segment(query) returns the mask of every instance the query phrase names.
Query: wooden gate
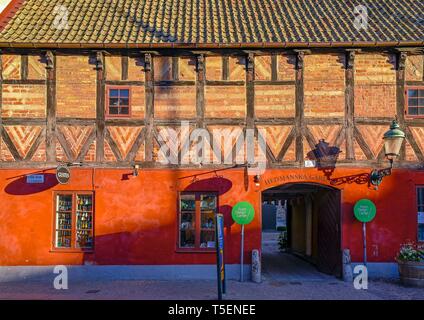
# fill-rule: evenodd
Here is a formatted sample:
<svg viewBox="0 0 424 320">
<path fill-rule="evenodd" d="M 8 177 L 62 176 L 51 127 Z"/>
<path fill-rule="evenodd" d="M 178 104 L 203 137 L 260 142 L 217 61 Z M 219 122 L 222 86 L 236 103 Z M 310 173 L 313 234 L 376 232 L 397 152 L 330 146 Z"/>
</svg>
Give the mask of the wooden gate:
<svg viewBox="0 0 424 320">
<path fill-rule="evenodd" d="M 339 190 L 329 190 L 328 191 L 324 191 L 318 204 L 320 208 L 318 218 L 318 257 L 317 266 L 319 270 L 324 273 L 340 277 L 342 270 L 341 230 L 341 195 Z"/>
</svg>

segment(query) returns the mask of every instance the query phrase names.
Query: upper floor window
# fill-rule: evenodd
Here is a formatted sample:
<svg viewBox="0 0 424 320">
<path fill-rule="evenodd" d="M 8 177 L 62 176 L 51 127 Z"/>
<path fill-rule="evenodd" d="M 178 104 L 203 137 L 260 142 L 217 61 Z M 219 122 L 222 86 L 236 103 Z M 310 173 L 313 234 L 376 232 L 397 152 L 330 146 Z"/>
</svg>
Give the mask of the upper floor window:
<svg viewBox="0 0 424 320">
<path fill-rule="evenodd" d="M 417 196 L 418 214 L 418 241 L 424 241 L 424 187 L 420 187 L 418 188 L 417 189 Z"/>
<path fill-rule="evenodd" d="M 131 109 L 130 106 L 130 88 L 118 87 L 109 87 L 107 90 L 107 113 L 108 117 L 129 117 Z"/>
<path fill-rule="evenodd" d="M 417 87 L 413 88 L 408 88 L 407 91 L 407 115 L 412 116 L 419 116 L 424 117 L 424 87 Z"/>
</svg>

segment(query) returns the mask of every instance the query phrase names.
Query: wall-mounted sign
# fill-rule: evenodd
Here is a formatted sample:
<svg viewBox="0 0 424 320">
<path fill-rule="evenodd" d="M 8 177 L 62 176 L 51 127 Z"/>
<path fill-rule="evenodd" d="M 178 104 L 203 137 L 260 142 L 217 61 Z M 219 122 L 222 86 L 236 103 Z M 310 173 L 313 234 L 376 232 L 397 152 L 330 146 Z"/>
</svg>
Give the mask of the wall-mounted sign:
<svg viewBox="0 0 424 320">
<path fill-rule="evenodd" d="M 66 166 L 60 165 L 62 166 L 58 166 L 56 170 L 56 175 L 57 181 L 61 184 L 66 184 L 69 182 L 71 174 L 69 168 Z"/>
<path fill-rule="evenodd" d="M 30 175 L 26 176 L 26 183 L 29 184 L 43 184 L 44 182 L 44 174 L 32 174 L 34 175 Z"/>
<path fill-rule="evenodd" d="M 366 223 L 371 221 L 375 218 L 376 214 L 376 207 L 374 203 L 370 200 L 366 199 L 362 199 L 357 202 L 354 207 L 354 214 L 358 221 Z"/>
<path fill-rule="evenodd" d="M 241 225 L 245 225 L 250 223 L 253 221 L 255 213 L 254 210 L 253 206 L 248 202 L 239 202 L 233 207 L 232 212 L 232 217 L 235 222 Z"/>
<path fill-rule="evenodd" d="M 316 161 L 314 160 L 305 160 L 304 164 L 305 166 L 305 168 L 312 168 L 316 167 Z"/>
</svg>

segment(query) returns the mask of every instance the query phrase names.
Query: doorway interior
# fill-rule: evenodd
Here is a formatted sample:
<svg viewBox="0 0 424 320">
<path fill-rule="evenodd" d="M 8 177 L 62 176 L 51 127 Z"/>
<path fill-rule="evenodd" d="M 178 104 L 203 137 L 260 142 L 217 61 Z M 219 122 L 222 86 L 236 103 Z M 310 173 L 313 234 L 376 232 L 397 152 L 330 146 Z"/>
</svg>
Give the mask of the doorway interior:
<svg viewBox="0 0 424 320">
<path fill-rule="evenodd" d="M 285 279 L 313 280 L 328 279 L 328 277 L 340 277 L 342 270 L 341 227 L 341 195 L 340 190 L 328 186 L 310 183 L 285 184 L 262 192 L 262 266 L 265 277 Z"/>
</svg>

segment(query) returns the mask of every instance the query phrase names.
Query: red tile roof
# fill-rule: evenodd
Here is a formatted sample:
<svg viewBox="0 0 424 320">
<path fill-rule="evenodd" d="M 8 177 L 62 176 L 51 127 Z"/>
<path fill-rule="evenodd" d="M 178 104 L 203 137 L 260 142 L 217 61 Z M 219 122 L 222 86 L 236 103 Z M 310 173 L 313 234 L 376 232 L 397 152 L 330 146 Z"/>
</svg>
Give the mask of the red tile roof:
<svg viewBox="0 0 424 320">
<path fill-rule="evenodd" d="M 229 47 L 268 46 L 272 47 L 299 46 L 424 45 L 424 1 L 415 0 L 166 0 L 28 0 L 14 2 L 19 8 L 12 18 L 4 20 L 5 25 L 0 34 L 0 46 L 22 46 L 53 47 L 57 46 L 110 47 Z M 359 5 L 364 5 L 368 12 L 368 28 L 357 30 L 354 23 L 357 16 L 353 9 Z M 58 28 L 59 24 L 66 28 Z"/>
</svg>

